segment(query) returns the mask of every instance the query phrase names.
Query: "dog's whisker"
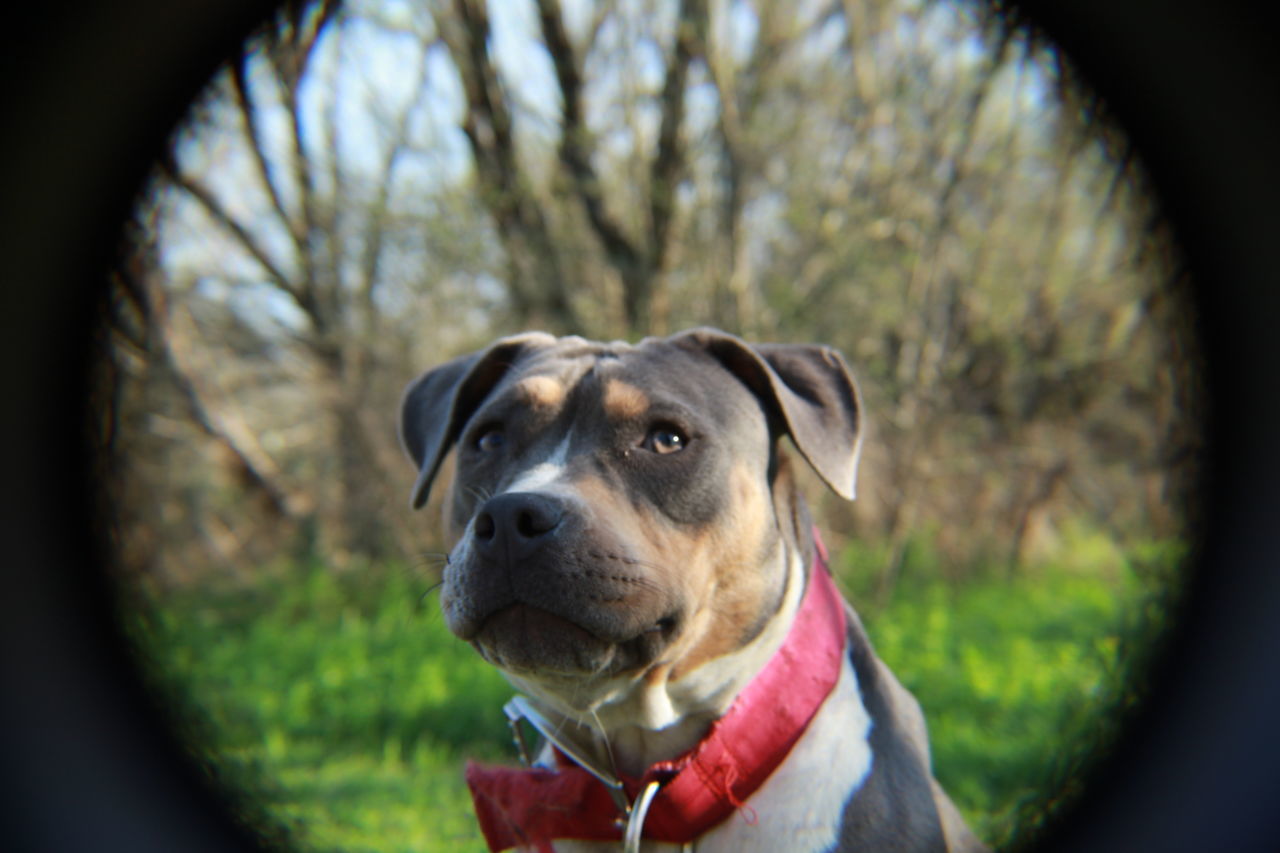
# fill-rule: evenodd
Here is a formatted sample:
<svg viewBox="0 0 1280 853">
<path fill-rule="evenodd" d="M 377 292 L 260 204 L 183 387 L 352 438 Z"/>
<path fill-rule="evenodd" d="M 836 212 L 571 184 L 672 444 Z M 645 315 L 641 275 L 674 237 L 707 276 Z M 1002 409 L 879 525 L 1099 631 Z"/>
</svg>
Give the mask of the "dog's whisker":
<svg viewBox="0 0 1280 853">
<path fill-rule="evenodd" d="M 410 564 L 412 568 L 418 569 L 435 566 L 440 566 L 447 565 L 449 561 L 449 552 L 424 552 L 415 560 Z"/>
<path fill-rule="evenodd" d="M 478 503 L 483 503 L 493 496 L 490 489 L 473 486 L 467 486 L 465 490 L 467 495 L 473 498 Z"/>
<path fill-rule="evenodd" d="M 605 753 L 608 758 L 610 764 L 610 768 L 616 777 L 620 776 L 616 757 L 605 727 L 599 717 L 596 709 L 592 707 L 589 711 L 590 718 L 595 723 L 595 733 L 603 743 Z"/>
<path fill-rule="evenodd" d="M 428 597 L 434 592 L 438 592 L 443 585 L 443 579 L 428 586 L 419 597 L 417 601 L 418 606 L 422 606 Z"/>
</svg>

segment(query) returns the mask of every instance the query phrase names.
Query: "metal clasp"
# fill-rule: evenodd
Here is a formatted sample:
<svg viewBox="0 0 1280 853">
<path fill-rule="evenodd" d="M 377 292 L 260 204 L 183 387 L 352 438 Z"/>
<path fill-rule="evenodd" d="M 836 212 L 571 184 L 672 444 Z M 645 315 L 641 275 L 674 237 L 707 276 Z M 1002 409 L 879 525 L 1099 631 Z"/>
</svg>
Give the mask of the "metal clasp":
<svg viewBox="0 0 1280 853">
<path fill-rule="evenodd" d="M 551 743 L 573 761 L 605 785 L 615 803 L 625 820 L 623 847 L 624 853 L 639 853 L 644 822 L 653 800 L 662 785 L 654 779 L 643 789 L 634 804 L 628 801 L 623 783 L 611 770 L 601 766 L 589 755 L 562 736 L 555 726 L 538 711 L 526 697 L 517 694 L 504 705 L 504 711 L 513 734 L 513 739 L 523 762 L 531 766 L 532 760 L 520 724 L 521 720 L 526 721 Z"/>
<path fill-rule="evenodd" d="M 628 810 L 626 827 L 624 832 L 623 847 L 624 853 L 639 853 L 644 822 L 651 804 L 661 785 L 656 779 L 648 783 L 635 802 Z"/>
</svg>

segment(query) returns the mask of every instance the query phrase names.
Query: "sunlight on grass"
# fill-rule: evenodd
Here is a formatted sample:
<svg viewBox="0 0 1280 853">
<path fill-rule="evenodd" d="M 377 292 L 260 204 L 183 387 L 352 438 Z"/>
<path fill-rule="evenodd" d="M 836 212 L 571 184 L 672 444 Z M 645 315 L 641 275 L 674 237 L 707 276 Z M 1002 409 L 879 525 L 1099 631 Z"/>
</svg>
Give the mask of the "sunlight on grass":
<svg viewBox="0 0 1280 853">
<path fill-rule="evenodd" d="M 423 599 L 424 584 L 398 568 L 372 566 L 337 574 L 314 564 L 265 570 L 254 587 L 193 589 L 156 597 L 156 607 L 142 611 L 136 633 L 158 684 L 181 702 L 201 739 L 196 747 L 221 778 L 254 802 L 248 813 L 281 827 L 295 848 L 317 851 L 427 851 L 484 850 L 461 776 L 466 757 L 512 760 L 501 706 L 511 691 L 501 677 L 445 629 L 434 598 Z M 908 567 L 896 596 L 881 610 L 859 604 L 877 651 L 921 702 L 929 722 L 936 773 L 980 835 L 1001 844 L 1038 819 L 1035 803 L 1061 790 L 1064 775 L 1085 749 L 1105 741 L 1130 685 L 1122 652 L 1136 656 L 1144 646 L 1135 640 L 1163 624 L 1166 586 L 1180 549 L 1154 545 L 1117 559 L 1115 568 L 1090 574 L 1079 568 L 1090 554 L 1013 577 L 999 575 L 958 587 L 939 580 L 928 564 Z M 833 561 L 847 589 L 858 589 L 872 557 L 851 548 Z M 1106 550 L 1089 540 L 1093 558 Z"/>
</svg>

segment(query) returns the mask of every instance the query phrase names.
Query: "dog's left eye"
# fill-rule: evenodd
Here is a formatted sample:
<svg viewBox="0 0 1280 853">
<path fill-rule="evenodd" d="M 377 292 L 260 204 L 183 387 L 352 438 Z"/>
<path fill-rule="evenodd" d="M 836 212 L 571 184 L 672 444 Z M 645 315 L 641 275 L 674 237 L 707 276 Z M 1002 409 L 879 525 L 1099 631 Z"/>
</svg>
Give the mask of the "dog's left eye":
<svg viewBox="0 0 1280 853">
<path fill-rule="evenodd" d="M 505 442 L 505 435 L 501 428 L 497 427 L 492 427 L 481 432 L 474 442 L 474 446 L 482 452 L 487 453 L 493 452 L 502 448 Z"/>
<path fill-rule="evenodd" d="M 643 443 L 643 447 L 658 454 L 669 454 L 682 451 L 688 444 L 688 437 L 680 430 L 672 426 L 663 425 L 651 429 Z"/>
</svg>

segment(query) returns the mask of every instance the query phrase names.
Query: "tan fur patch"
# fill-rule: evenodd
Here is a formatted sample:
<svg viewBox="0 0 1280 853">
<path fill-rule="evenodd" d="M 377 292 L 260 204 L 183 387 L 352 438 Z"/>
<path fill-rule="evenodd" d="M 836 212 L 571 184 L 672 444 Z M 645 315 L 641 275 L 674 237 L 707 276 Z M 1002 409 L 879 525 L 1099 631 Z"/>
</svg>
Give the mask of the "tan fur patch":
<svg viewBox="0 0 1280 853">
<path fill-rule="evenodd" d="M 769 519 L 771 509 L 768 497 L 756 483 L 753 473 L 744 466 L 736 466 L 730 475 L 733 510 L 723 525 L 708 534 L 697 548 L 708 558 L 707 600 L 714 597 L 713 619 L 703 636 L 698 639 L 685 657 L 675 664 L 671 677 L 677 679 L 706 662 L 735 650 L 740 644 L 743 635 L 755 620 L 773 590 L 772 583 L 777 580 L 754 570 L 766 545 L 764 532 L 774 529 Z"/>
<path fill-rule="evenodd" d="M 694 609 L 684 631 L 664 656 L 666 662 L 645 675 L 646 681 L 676 680 L 708 661 L 735 651 L 773 593 L 778 579 L 756 570 L 772 530 L 770 497 L 757 482 L 759 475 L 740 463 L 730 474 L 732 512 L 719 524 L 693 533 L 677 530 L 657 516 L 635 510 L 615 490 L 589 476 L 578 478 L 573 485 L 589 506 L 610 519 L 615 533 L 634 549 L 633 554 L 652 573 L 654 583 L 679 586 Z"/>
<path fill-rule="evenodd" d="M 536 408 L 556 408 L 563 404 L 567 392 L 565 386 L 559 381 L 551 377 L 543 375 L 526 377 L 516 384 L 515 391 L 523 403 Z"/>
<path fill-rule="evenodd" d="M 617 491 L 590 475 L 575 478 L 573 486 L 578 495 L 599 515 L 608 519 L 615 535 L 629 544 L 631 556 L 647 569 L 654 584 L 679 587 L 692 608 L 685 629 L 663 656 L 664 660 L 642 677 L 649 683 L 678 679 L 707 662 L 739 649 L 744 634 L 757 619 L 781 579 L 757 570 L 763 554 L 767 552 L 775 526 L 771 520 L 771 498 L 758 481 L 760 475 L 745 464 L 737 464 L 730 474 L 731 513 L 713 526 L 694 532 L 677 530 L 655 513 L 639 512 Z"/>
<path fill-rule="evenodd" d="M 604 410 L 611 419 L 623 420 L 638 417 L 643 414 L 649 409 L 650 401 L 648 397 L 641 389 L 619 380 L 610 380 L 605 383 L 603 402 Z"/>
</svg>

